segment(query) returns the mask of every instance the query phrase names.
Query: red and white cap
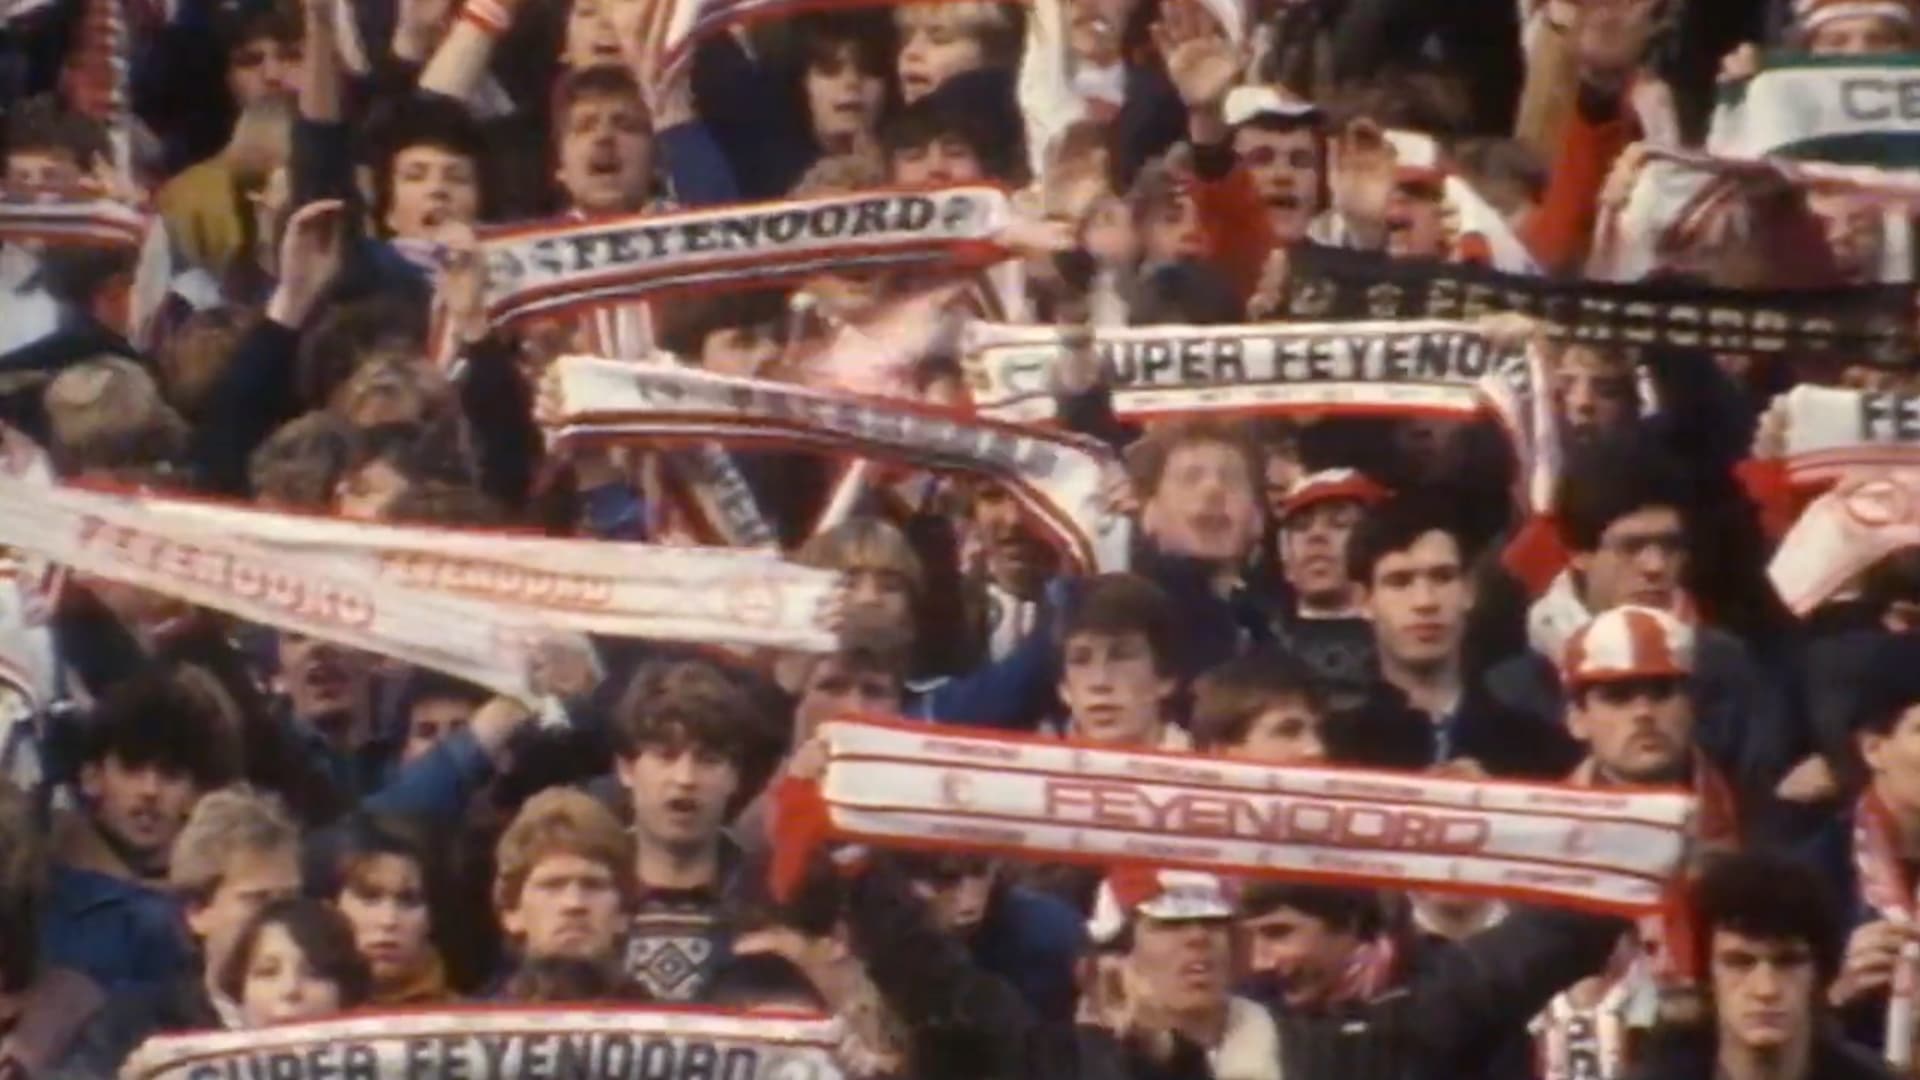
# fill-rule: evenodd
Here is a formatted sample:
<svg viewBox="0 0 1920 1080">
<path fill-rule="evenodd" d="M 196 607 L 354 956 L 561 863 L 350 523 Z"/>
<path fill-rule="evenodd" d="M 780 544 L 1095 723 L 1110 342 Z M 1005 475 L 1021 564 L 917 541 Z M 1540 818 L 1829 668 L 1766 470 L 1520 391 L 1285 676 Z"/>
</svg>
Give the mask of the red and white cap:
<svg viewBox="0 0 1920 1080">
<path fill-rule="evenodd" d="M 1300 478 L 1288 491 L 1280 509 L 1280 516 L 1282 520 L 1320 503 L 1338 500 L 1356 501 L 1369 506 L 1385 501 L 1392 494 L 1388 489 L 1358 470 L 1347 468 L 1336 468 L 1315 472 Z"/>
<path fill-rule="evenodd" d="M 1562 658 L 1562 680 L 1569 687 L 1601 682 L 1660 677 L 1683 678 L 1693 673 L 1695 634 L 1687 624 L 1664 610 L 1630 605 L 1614 608 L 1590 620 L 1569 638 Z"/>
<path fill-rule="evenodd" d="M 1913 26 L 1916 20 L 1913 6 L 1905 0 L 1794 0 L 1793 11 L 1795 20 L 1802 31 L 1810 32 L 1825 24 L 1842 19 L 1875 17 L 1887 19 L 1904 26 Z"/>
<path fill-rule="evenodd" d="M 1225 920 L 1232 918 L 1236 910 L 1219 877 L 1199 872 L 1129 866 L 1113 870 L 1101 885 L 1086 930 L 1094 944 L 1110 944 L 1117 940 L 1136 917 L 1142 916 L 1165 921 Z"/>
</svg>

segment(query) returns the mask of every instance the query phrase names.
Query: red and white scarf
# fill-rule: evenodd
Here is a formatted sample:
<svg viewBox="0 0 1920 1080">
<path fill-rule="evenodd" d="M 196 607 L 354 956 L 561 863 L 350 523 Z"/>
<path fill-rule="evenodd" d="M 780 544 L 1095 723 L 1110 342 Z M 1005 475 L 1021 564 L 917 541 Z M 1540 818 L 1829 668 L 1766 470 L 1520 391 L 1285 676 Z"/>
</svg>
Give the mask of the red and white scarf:
<svg viewBox="0 0 1920 1080">
<path fill-rule="evenodd" d="M 1809 504 L 1778 545 L 1768 571 L 1771 582 L 1784 603 L 1798 615 L 1803 616 L 1857 581 L 1858 576 L 1886 557 L 1906 548 L 1920 547 L 1920 468 L 1861 469 L 1843 475 L 1835 487 Z"/>
<path fill-rule="evenodd" d="M 1009 221 L 1010 208 L 1004 191 L 987 185 L 911 191 L 877 191 L 792 201 L 747 204 L 501 228 L 487 232 L 480 243 L 487 270 L 486 311 L 493 322 L 640 299 L 666 291 L 756 287 L 826 273 L 937 267 L 973 268 L 1001 260 L 1006 252 L 995 242 Z"/>
<path fill-rule="evenodd" d="M 1898 823 L 1875 791 L 1870 788 L 1856 803 L 1853 824 L 1853 855 L 1861 898 L 1888 922 L 1911 927 L 1920 916 L 1920 900 L 1916 896 L 1916 883 L 1910 880 L 1902 861 Z M 1897 1070 L 1903 1070 L 1913 1062 L 1916 983 L 1920 978 L 1920 946 L 1910 941 L 1901 950 L 1890 989 L 1884 1055 Z"/>
<path fill-rule="evenodd" d="M 1785 411 L 1785 457 L 1790 480 L 1797 485 L 1821 484 L 1837 480 L 1847 473 L 1864 467 L 1920 466 L 1920 397 L 1883 392 L 1802 385 L 1777 398 L 1774 407 Z"/>
<path fill-rule="evenodd" d="M 838 1021 L 811 1015 L 650 1006 L 642 1008 L 472 1007 L 353 1014 L 338 1018 L 241 1030 L 162 1035 L 143 1044 L 120 1075 L 127 1080 L 188 1080 L 216 1076 L 378 1077 L 699 1076 L 744 1080 L 837 1080 L 844 1075 L 835 1053 L 844 1032 Z"/>
<path fill-rule="evenodd" d="M 1191 755 L 1119 750 L 1027 737 L 956 733 L 901 723 L 840 720 L 822 726 L 830 760 L 819 782 L 787 780 L 778 792 L 776 886 L 790 885 L 812 846 L 830 839 L 1105 865 L 1132 861 L 1247 877 L 1283 877 L 1343 884 L 1452 891 L 1634 914 L 1657 910 L 1683 863 L 1695 798 L 1681 791 L 1603 790 L 1327 768 L 1271 766 Z"/>
<path fill-rule="evenodd" d="M 892 399 L 865 398 L 761 380 L 732 378 L 678 368 L 642 367 L 588 357 L 566 357 L 556 362 L 561 395 L 550 433 L 560 446 L 632 441 L 669 442 L 705 440 L 798 446 L 832 453 L 882 458 L 930 469 L 980 473 L 1002 481 L 1080 566 L 1095 571 L 1124 569 L 1128 560 L 1128 521 L 1109 512 L 1102 498 L 1103 479 L 1116 460 L 1106 446 L 1080 437 L 980 419 L 953 411 Z"/>
<path fill-rule="evenodd" d="M 453 674 L 503 693 L 528 696 L 525 674 L 529 649 L 555 634 L 585 633 L 828 652 L 835 642 L 823 619 L 836 576 L 752 552 L 529 538 L 490 533 L 371 524 L 137 494 L 112 494 L 40 485 L 0 476 L 0 542 L 66 565 L 73 570 L 135 585 L 269 626 L 280 627 Z"/>
<path fill-rule="evenodd" d="M 8 191 L 0 199 L 0 242 L 35 241 L 59 245 L 103 248 L 133 252 L 145 244 L 152 218 L 145 211 L 111 199 L 82 197 L 62 198 L 55 193 Z"/>
<path fill-rule="evenodd" d="M 1547 507 L 1559 459 L 1557 429 L 1541 359 L 1532 349 L 1502 347 L 1469 323 L 1418 320 L 1381 322 L 1293 323 L 1217 326 L 1162 325 L 1095 329 L 1091 343 L 1119 418 L 1138 422 L 1197 413 L 1274 413 L 1353 414 L 1411 419 L 1433 417 L 1468 419 L 1491 413 L 1507 432 L 1520 462 L 1524 502 L 1534 510 Z M 986 415 L 1024 423 L 1055 419 L 1054 369 L 1082 344 L 1083 331 L 1052 326 L 1016 326 L 974 322 L 963 333 L 963 358 L 975 405 Z"/>
</svg>

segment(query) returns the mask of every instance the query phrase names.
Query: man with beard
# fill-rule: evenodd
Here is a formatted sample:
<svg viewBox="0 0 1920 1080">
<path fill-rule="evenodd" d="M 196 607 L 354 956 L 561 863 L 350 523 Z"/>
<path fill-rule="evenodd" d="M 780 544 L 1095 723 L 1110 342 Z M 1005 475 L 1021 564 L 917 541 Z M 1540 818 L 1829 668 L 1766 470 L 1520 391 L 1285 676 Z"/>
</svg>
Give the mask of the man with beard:
<svg viewBox="0 0 1920 1080">
<path fill-rule="evenodd" d="M 1306 476 L 1295 484 L 1280 507 L 1275 551 L 1291 597 L 1276 619 L 1278 638 L 1348 704 L 1369 684 L 1374 663 L 1372 630 L 1358 606 L 1359 592 L 1347 571 L 1346 552 L 1350 536 L 1369 508 L 1385 500 L 1390 492 L 1364 474 L 1352 469 L 1329 469 Z"/>
<path fill-rule="evenodd" d="M 1003 487 L 982 483 L 975 489 L 971 507 L 972 541 L 978 553 L 980 587 L 984 599 L 982 616 L 987 658 L 997 661 L 1005 658 L 1041 621 L 1044 588 L 1059 570 L 1058 554 L 1036 532 L 1012 494 Z"/>
<path fill-rule="evenodd" d="M 40 940 L 43 959 L 84 973 L 108 991 L 171 978 L 189 964 L 189 949 L 178 929 L 180 908 L 166 887 L 172 845 L 202 793 L 228 780 L 235 752 L 232 737 L 201 696 L 162 668 L 124 680 L 110 691 L 90 716 L 76 773 L 81 808 L 57 819 L 53 833 L 53 863 Z"/>
<path fill-rule="evenodd" d="M 718 917 L 718 905 L 740 856 L 723 829 L 764 783 L 779 748 L 779 737 L 748 692 L 724 671 L 708 662 L 653 662 L 636 673 L 617 705 L 612 732 L 618 777 L 629 796 L 636 855 L 622 875 L 637 897 L 626 941 L 624 972 L 662 1001 L 693 1001 L 728 954 L 727 934 Z"/>
<path fill-rule="evenodd" d="M 1464 758 L 1495 775 L 1562 777 L 1575 762 L 1578 753 L 1556 716 L 1551 722 L 1501 707 L 1481 689 L 1464 656 L 1466 628 L 1476 592 L 1467 574 L 1468 553 L 1459 529 L 1446 509 L 1415 497 L 1401 496 L 1379 506 L 1356 527 L 1348 547 L 1348 573 L 1360 589 L 1360 603 L 1374 627 L 1379 672 L 1363 706 L 1329 725 L 1329 754 L 1337 760 L 1416 770 Z"/>
</svg>

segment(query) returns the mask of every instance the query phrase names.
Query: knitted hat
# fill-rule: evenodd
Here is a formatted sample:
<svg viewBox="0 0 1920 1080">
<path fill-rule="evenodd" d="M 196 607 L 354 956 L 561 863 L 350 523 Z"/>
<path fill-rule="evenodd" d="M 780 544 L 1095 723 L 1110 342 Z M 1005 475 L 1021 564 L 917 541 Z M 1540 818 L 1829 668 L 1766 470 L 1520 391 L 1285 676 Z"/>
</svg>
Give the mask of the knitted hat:
<svg viewBox="0 0 1920 1080">
<path fill-rule="evenodd" d="M 1165 921 L 1227 920 L 1236 912 L 1218 876 L 1205 873 L 1129 866 L 1114 870 L 1102 883 L 1086 931 L 1095 944 L 1107 945 L 1116 942 L 1136 917 L 1143 916 Z"/>
<path fill-rule="evenodd" d="M 1319 471 L 1302 477 L 1290 488 L 1280 509 L 1280 517 L 1282 521 L 1317 504 L 1338 500 L 1351 500 L 1370 506 L 1386 500 L 1391 494 L 1390 490 L 1358 470 L 1347 468 L 1336 468 Z"/>
<path fill-rule="evenodd" d="M 1804 32 L 1811 32 L 1823 25 L 1840 19 L 1870 17 L 1884 18 L 1908 27 L 1916 22 L 1913 6 L 1905 0 L 1794 0 L 1793 11 L 1796 23 Z"/>
<path fill-rule="evenodd" d="M 1653 608 L 1630 605 L 1603 612 L 1574 633 L 1565 647 L 1562 663 L 1562 681 L 1570 687 L 1600 682 L 1663 677 L 1686 677 L 1693 672 L 1695 639 L 1692 629 L 1669 613 Z"/>
</svg>

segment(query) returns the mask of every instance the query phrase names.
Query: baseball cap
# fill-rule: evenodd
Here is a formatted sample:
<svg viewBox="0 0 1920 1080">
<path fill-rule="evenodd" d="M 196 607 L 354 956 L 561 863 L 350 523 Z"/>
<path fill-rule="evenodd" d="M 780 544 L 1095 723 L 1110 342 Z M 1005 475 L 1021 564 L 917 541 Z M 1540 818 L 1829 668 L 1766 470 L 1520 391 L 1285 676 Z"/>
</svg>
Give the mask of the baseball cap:
<svg viewBox="0 0 1920 1080">
<path fill-rule="evenodd" d="M 1630 605 L 1612 609 L 1590 620 L 1567 641 L 1562 660 L 1562 678 L 1568 686 L 1632 679 L 1669 677 L 1682 678 L 1693 673 L 1695 638 L 1693 630 L 1670 613 L 1649 607 Z"/>
<path fill-rule="evenodd" d="M 1811 31 L 1829 22 L 1847 18 L 1879 17 L 1910 26 L 1916 21 L 1913 7 L 1903 0 L 1795 0 L 1793 11 L 1795 20 L 1803 31 Z"/>
<path fill-rule="evenodd" d="M 1254 84 L 1236 87 L 1229 91 L 1222 105 L 1224 119 L 1231 128 L 1262 116 L 1276 116 L 1291 120 L 1305 120 L 1320 116 L 1320 109 L 1311 102 L 1284 94 L 1270 86 Z"/>
<path fill-rule="evenodd" d="M 1134 919 L 1141 916 L 1166 921 L 1226 920 L 1233 917 L 1235 909 L 1219 877 L 1207 873 L 1144 867 L 1122 867 L 1111 872 L 1100 887 L 1087 928 L 1089 938 L 1096 944 L 1107 945 L 1117 941 Z"/>
<path fill-rule="evenodd" d="M 1316 504 L 1337 500 L 1350 500 L 1370 505 L 1385 501 L 1392 492 L 1360 471 L 1349 468 L 1336 468 L 1318 471 L 1301 477 L 1289 489 L 1280 508 L 1280 516 L 1283 520 Z"/>
</svg>

